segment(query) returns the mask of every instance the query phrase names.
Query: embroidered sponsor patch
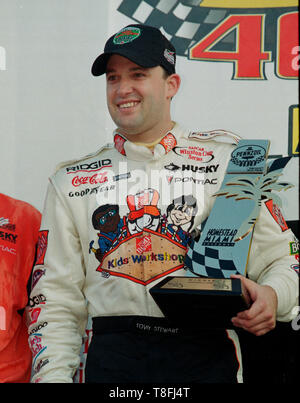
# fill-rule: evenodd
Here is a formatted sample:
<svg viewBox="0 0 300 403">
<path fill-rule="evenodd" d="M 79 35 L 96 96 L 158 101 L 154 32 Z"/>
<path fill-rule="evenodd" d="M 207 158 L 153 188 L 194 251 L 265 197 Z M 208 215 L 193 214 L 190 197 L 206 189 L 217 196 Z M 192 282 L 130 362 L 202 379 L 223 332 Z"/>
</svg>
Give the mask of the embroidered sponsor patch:
<svg viewBox="0 0 300 403">
<path fill-rule="evenodd" d="M 30 325 L 31 325 L 37 322 L 39 316 L 41 311 L 41 308 L 40 307 L 36 307 L 36 308 L 29 309 L 29 315 L 31 320 Z"/>
<path fill-rule="evenodd" d="M 33 289 L 42 276 L 45 275 L 45 268 L 44 270 L 42 269 L 36 269 L 33 273 L 32 277 L 31 290 L 33 290 Z"/>
<path fill-rule="evenodd" d="M 299 264 L 293 264 L 289 267 L 293 270 L 299 275 Z"/>
<path fill-rule="evenodd" d="M 207 163 L 213 160 L 214 158 L 213 152 L 212 150 L 208 150 L 203 147 L 198 146 L 194 146 L 184 147 L 176 146 L 173 148 L 173 152 L 178 155 L 188 158 L 189 160 L 196 161 L 200 161 L 203 163 Z"/>
<path fill-rule="evenodd" d="M 43 366 L 47 365 L 49 362 L 49 360 L 48 359 L 44 359 L 43 361 L 43 359 L 39 361 L 37 365 L 34 369 L 34 374 L 37 374 Z"/>
<path fill-rule="evenodd" d="M 0 230 L 0 238 L 1 240 L 16 244 L 17 242 L 18 235 L 16 234 L 9 233 L 5 231 Z"/>
<path fill-rule="evenodd" d="M 166 58 L 168 62 L 174 65 L 175 63 L 175 55 L 174 57 L 175 52 L 173 52 L 167 49 L 165 49 L 164 53 L 164 57 Z"/>
<path fill-rule="evenodd" d="M 43 230 L 39 231 L 38 241 L 37 254 L 35 265 L 43 265 L 48 243 L 48 235 L 49 231 L 47 230 Z"/>
<path fill-rule="evenodd" d="M 294 241 L 289 243 L 290 249 L 290 255 L 299 255 L 299 241 L 297 240 Z"/>
<path fill-rule="evenodd" d="M 169 133 L 160 141 L 159 145 L 160 143 L 164 148 L 166 152 L 167 153 L 175 147 L 177 143 L 176 139 L 173 134 Z"/>
<path fill-rule="evenodd" d="M 112 164 L 110 159 L 106 159 L 102 160 L 94 161 L 90 163 L 85 163 L 72 166 L 65 167 L 67 175 L 68 174 L 73 174 L 79 172 L 96 172 L 103 169 L 103 168 L 112 167 Z"/>
<path fill-rule="evenodd" d="M 234 144 L 238 144 L 240 137 L 237 135 L 231 132 L 221 129 L 217 130 L 216 130 L 205 132 L 191 132 L 188 137 L 189 139 L 193 139 L 201 141 L 214 140 L 220 142 L 222 142 Z"/>
<path fill-rule="evenodd" d="M 134 40 L 140 36 L 141 32 L 141 31 L 139 28 L 135 27 L 126 27 L 117 33 L 113 39 L 113 43 L 117 45 L 122 45 L 130 42 Z"/>
<path fill-rule="evenodd" d="M 289 229 L 284 218 L 279 207 L 272 201 L 274 200 L 268 200 L 265 204 L 267 208 L 271 214 L 274 219 L 280 227 L 283 232 Z"/>
<path fill-rule="evenodd" d="M 4 229 L 12 231 L 15 231 L 16 229 L 16 225 L 11 223 L 10 224 L 9 218 L 0 217 L 0 226 L 3 230 Z"/>
<path fill-rule="evenodd" d="M 99 207 L 93 212 L 92 219 L 93 228 L 97 231 L 98 240 L 91 240 L 89 246 L 89 253 L 95 253 L 95 258 L 100 263 L 96 270 L 106 279 L 116 276 L 135 282 L 145 286 L 158 279 L 182 269 L 184 265 L 184 258 L 190 238 L 189 230 L 193 227 L 194 218 L 198 211 L 197 200 L 191 195 L 182 195 L 174 199 L 166 208 L 164 213 L 158 207 L 160 195 L 156 189 L 149 188 L 126 196 L 126 201 L 128 209 L 128 213 L 122 217 L 119 213 L 119 205 L 107 204 Z"/>
<path fill-rule="evenodd" d="M 115 147 L 119 152 L 120 154 L 125 155 L 126 155 L 125 149 L 124 148 L 124 144 L 126 141 L 126 139 L 122 137 L 122 136 L 117 133 L 116 135 L 115 133 L 114 140 Z"/>
<path fill-rule="evenodd" d="M 47 347 L 42 344 L 42 337 L 41 339 L 42 334 L 40 333 L 34 333 L 30 336 L 29 340 L 29 344 L 32 354 L 33 362 L 33 364 L 34 366 L 37 358 Z"/>
<path fill-rule="evenodd" d="M 9 224 L 9 219 L 8 218 L 0 217 L 0 225 L 1 227 L 5 225 Z"/>
<path fill-rule="evenodd" d="M 108 181 L 107 172 L 107 171 L 103 172 L 100 172 L 95 174 L 91 176 L 83 176 L 75 175 L 77 176 L 73 177 L 72 182 L 71 182 L 74 187 L 77 187 L 81 185 L 88 184 L 100 184 L 104 183 Z"/>
<path fill-rule="evenodd" d="M 12 255 L 16 255 L 16 250 L 15 248 L 11 248 L 7 246 L 3 245 L 0 244 L 0 251 L 12 254 Z"/>
<path fill-rule="evenodd" d="M 141 253 L 147 252 L 152 250 L 151 239 L 151 237 L 149 236 L 144 236 L 144 237 L 136 239 L 136 250 L 138 254 L 143 254 Z"/>
<path fill-rule="evenodd" d="M 295 237 L 295 239 L 294 241 L 289 243 L 290 249 L 290 255 L 295 257 L 296 261 L 299 263 L 299 242 Z M 297 270 L 293 269 L 298 273 L 299 273 L 299 264 L 298 263 L 298 268 Z M 294 265 L 291 266 L 291 268 L 293 268 L 292 266 L 296 266 Z"/>
<path fill-rule="evenodd" d="M 140 284 L 144 286 L 160 278 L 175 272 L 183 267 L 184 257 L 186 253 L 186 247 L 179 243 L 179 239 L 172 239 L 171 236 L 176 234 L 160 234 L 153 231 L 147 231 L 145 228 L 144 232 L 149 232 L 145 235 L 135 234 L 120 242 L 120 244 L 106 253 L 97 269 L 97 271 L 103 274 L 107 279 L 111 276 L 121 277 Z M 141 242 L 136 242 L 139 237 Z M 122 255 L 119 253 L 125 253 Z"/>
</svg>

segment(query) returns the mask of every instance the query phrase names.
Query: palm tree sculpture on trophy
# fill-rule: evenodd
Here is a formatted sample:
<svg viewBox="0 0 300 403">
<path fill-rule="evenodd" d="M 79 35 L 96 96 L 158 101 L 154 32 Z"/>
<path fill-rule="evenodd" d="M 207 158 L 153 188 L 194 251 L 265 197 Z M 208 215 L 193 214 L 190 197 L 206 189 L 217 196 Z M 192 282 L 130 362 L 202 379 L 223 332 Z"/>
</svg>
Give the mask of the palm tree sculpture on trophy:
<svg viewBox="0 0 300 403">
<path fill-rule="evenodd" d="M 254 201 L 254 207 L 239 229 L 234 240 L 236 242 L 241 240 L 247 236 L 252 230 L 257 219 L 263 198 L 271 199 L 279 208 L 283 205 L 279 196 L 270 192 L 275 191 L 280 191 L 289 189 L 295 185 L 285 182 L 277 182 L 278 179 L 282 174 L 275 170 L 254 178 L 249 177 L 236 176 L 229 181 L 217 192 L 213 196 L 219 197 L 224 196 L 228 198 L 234 197 L 236 201 L 240 200 L 249 199 Z"/>
</svg>

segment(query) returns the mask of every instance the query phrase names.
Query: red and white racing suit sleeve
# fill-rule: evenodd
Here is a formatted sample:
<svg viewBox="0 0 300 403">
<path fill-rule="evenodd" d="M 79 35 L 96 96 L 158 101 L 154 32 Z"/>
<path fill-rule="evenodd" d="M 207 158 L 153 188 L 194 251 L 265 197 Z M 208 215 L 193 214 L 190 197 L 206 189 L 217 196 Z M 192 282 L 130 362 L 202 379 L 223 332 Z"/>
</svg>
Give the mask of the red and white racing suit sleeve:
<svg viewBox="0 0 300 403">
<path fill-rule="evenodd" d="M 29 326 L 29 344 L 33 355 L 32 374 L 32 382 L 58 382 L 63 383 L 72 382 L 72 378 L 79 364 L 79 354 L 87 318 L 86 302 L 82 290 L 85 279 L 85 266 L 83 260 L 80 242 L 75 223 L 75 219 L 67 208 L 63 199 L 55 187 L 54 182 L 50 179 L 41 226 L 41 232 L 44 236 L 43 241 L 39 243 L 37 260 L 33 271 L 31 299 L 41 302 L 36 306 L 37 314 L 30 318 L 31 322 Z"/>
<path fill-rule="evenodd" d="M 272 215 L 265 202 L 262 202 L 261 210 L 254 231 L 249 260 L 247 273 L 249 278 L 259 284 L 271 286 L 275 291 L 278 298 L 277 321 L 287 322 L 295 318 L 297 306 L 299 305 L 298 297 L 299 283 L 299 277 L 297 273 L 299 269 L 299 263 L 294 255 L 290 254 L 291 245 L 297 241 L 292 231 L 288 229 L 284 221 L 280 224 L 274 215 Z"/>
</svg>

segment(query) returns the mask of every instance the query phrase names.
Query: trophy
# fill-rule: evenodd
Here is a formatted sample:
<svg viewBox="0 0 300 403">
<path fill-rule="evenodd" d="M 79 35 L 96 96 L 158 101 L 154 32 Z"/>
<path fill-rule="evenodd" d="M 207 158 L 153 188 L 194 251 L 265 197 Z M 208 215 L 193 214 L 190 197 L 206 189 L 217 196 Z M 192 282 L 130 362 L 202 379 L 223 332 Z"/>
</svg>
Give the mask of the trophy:
<svg viewBox="0 0 300 403">
<path fill-rule="evenodd" d="M 150 289 L 150 293 L 165 316 L 173 322 L 193 327 L 208 328 L 233 328 L 231 320 L 237 313 L 249 308 L 250 300 L 243 288 L 241 280 L 237 278 L 230 278 L 232 274 L 246 275 L 247 267 L 254 227 L 264 198 L 271 201 L 280 206 L 281 202 L 279 197 L 270 191 L 278 190 L 292 186 L 287 183 L 278 183 L 277 180 L 290 157 L 274 160 L 268 167 L 266 162 L 269 148 L 269 140 L 240 140 L 237 147 L 233 150 L 221 188 L 214 195 L 216 199 L 210 214 L 202 230 L 199 241 L 192 241 L 187 251 L 185 261 L 186 277 L 172 276 L 167 277 Z"/>
</svg>

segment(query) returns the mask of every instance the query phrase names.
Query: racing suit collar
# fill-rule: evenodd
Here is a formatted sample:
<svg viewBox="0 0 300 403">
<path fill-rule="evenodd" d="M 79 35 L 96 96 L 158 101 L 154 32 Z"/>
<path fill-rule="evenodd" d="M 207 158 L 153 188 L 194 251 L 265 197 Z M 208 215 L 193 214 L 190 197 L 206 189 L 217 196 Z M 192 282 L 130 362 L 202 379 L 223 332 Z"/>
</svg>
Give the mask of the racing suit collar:
<svg viewBox="0 0 300 403">
<path fill-rule="evenodd" d="M 179 124 L 175 123 L 173 128 L 167 132 L 165 136 L 156 144 L 152 150 L 143 145 L 133 143 L 124 136 L 120 134 L 117 129 L 114 132 L 114 145 L 118 152 L 132 160 L 138 161 L 153 160 L 159 160 L 162 156 L 166 154 L 174 148 L 177 144 L 179 138 L 183 136 L 183 131 L 180 127 Z"/>
</svg>

